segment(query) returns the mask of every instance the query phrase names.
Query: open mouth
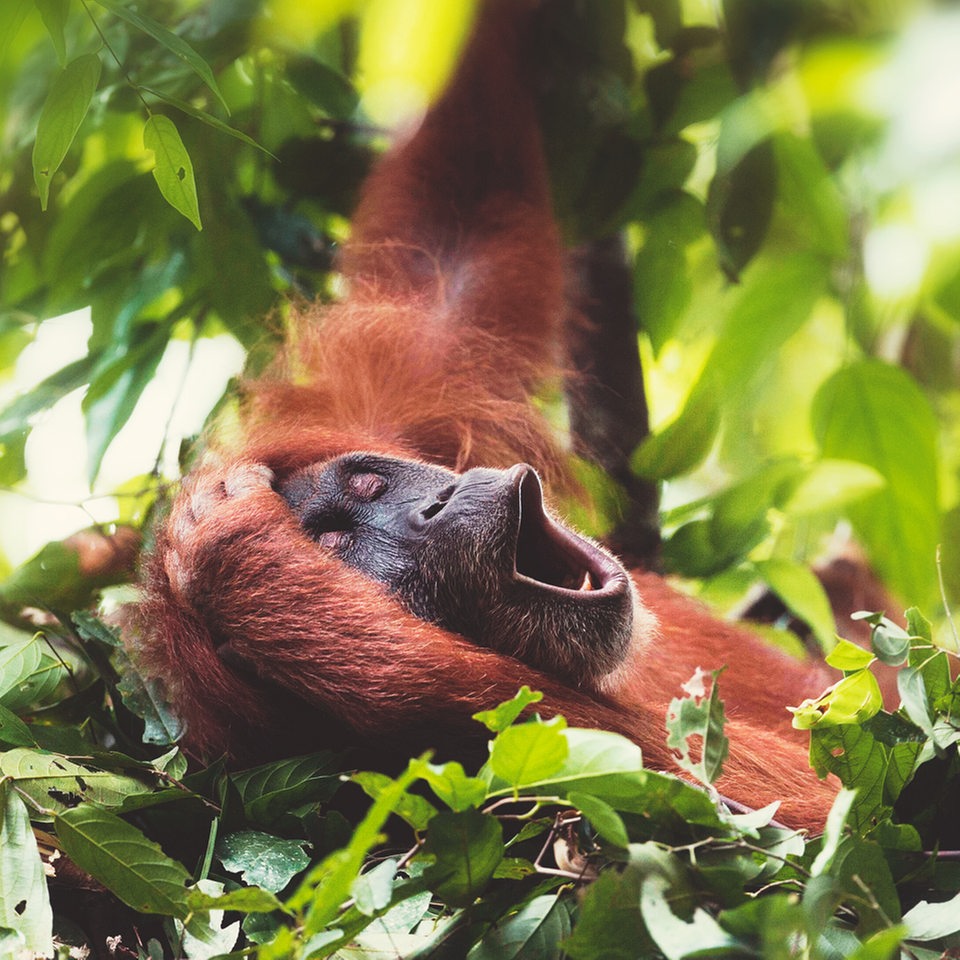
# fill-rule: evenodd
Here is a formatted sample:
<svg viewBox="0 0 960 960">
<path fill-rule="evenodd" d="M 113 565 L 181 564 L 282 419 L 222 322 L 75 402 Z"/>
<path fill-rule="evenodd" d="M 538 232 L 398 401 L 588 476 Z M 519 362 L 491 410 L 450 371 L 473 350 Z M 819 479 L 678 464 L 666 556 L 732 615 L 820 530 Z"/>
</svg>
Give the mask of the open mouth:
<svg viewBox="0 0 960 960">
<path fill-rule="evenodd" d="M 584 594 L 608 593 L 624 586 L 623 570 L 618 563 L 602 551 L 549 517 L 544 509 L 541 483 L 535 471 L 527 465 L 519 465 L 513 470 L 519 507 L 518 525 L 514 565 L 516 578 L 551 590 Z"/>
</svg>

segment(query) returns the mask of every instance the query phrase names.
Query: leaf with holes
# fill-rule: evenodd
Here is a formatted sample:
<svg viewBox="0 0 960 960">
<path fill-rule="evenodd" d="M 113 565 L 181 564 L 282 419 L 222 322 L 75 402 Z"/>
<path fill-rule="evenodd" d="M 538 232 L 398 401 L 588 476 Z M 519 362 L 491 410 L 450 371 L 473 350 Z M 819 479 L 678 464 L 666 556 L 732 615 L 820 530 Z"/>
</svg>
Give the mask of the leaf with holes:
<svg viewBox="0 0 960 960">
<path fill-rule="evenodd" d="M 82 765 L 64 756 L 35 749 L 17 748 L 0 754 L 0 775 L 11 778 L 23 795 L 29 797 L 40 811 L 59 813 L 75 806 L 83 800 L 92 800 L 99 804 L 111 806 L 120 805 L 128 797 L 152 792 L 152 786 L 138 779 L 113 772 L 98 770 Z"/>
<path fill-rule="evenodd" d="M 703 684 L 704 672 L 698 667 L 694 677 L 683 686 L 686 697 L 673 699 L 668 708 L 666 724 L 668 733 L 667 745 L 674 751 L 678 764 L 707 786 L 714 782 L 720 775 L 729 751 L 729 742 L 724 733 L 725 717 L 723 703 L 720 699 L 717 679 L 720 671 L 712 671 L 709 693 Z M 694 759 L 691 753 L 690 737 L 700 738 L 700 759 Z"/>
<path fill-rule="evenodd" d="M 153 175 L 165 200 L 175 209 L 192 222 L 198 230 L 202 229 L 196 185 L 192 162 L 175 125 L 168 117 L 158 114 L 150 117 L 144 126 L 143 139 L 145 148 L 154 153 L 155 161 Z"/>
<path fill-rule="evenodd" d="M 53 955 L 52 938 L 52 914 L 44 871 L 26 807 L 11 784 L 0 781 L 0 914 L 0 928 L 11 928 L 19 932 L 20 940 L 16 949 L 12 951 L 12 956 L 49 956 Z M 4 956 L 9 955 L 0 948 Z"/>
</svg>

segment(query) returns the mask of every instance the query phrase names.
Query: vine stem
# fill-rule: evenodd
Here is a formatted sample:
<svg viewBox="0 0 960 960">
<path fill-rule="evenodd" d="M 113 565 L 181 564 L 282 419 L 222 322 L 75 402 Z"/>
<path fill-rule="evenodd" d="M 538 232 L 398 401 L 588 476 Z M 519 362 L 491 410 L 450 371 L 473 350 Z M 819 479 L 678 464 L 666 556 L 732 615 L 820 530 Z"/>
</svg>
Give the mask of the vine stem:
<svg viewBox="0 0 960 960">
<path fill-rule="evenodd" d="M 116 52 L 111 45 L 90 8 L 87 0 L 81 0 L 84 11 L 92 23 L 104 46 L 116 63 L 123 78 L 139 99 L 149 118 L 153 113 L 143 95 L 140 85 L 133 81 Z"/>
</svg>

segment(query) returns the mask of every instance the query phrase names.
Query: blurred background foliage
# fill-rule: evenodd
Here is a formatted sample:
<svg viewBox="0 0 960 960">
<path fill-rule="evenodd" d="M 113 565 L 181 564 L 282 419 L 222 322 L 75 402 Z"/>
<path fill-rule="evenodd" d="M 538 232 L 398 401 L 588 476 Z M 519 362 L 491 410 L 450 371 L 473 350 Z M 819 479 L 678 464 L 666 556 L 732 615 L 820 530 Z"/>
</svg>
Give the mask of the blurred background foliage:
<svg viewBox="0 0 960 960">
<path fill-rule="evenodd" d="M 765 583 L 828 644 L 833 630 L 824 596 L 807 568 L 854 547 L 862 550 L 898 602 L 938 606 L 937 545 L 947 597 L 960 594 L 957 529 L 960 525 L 960 57 L 960 10 L 944 2 L 839 0 L 552 0 L 540 9 L 542 115 L 559 216 L 571 245 L 624 232 L 632 260 L 638 330 L 653 431 L 630 461 L 637 475 L 662 484 L 663 566 L 723 605 Z M 0 602 L 11 618 L 24 604 L 69 611 L 98 587 L 129 574 L 128 554 L 110 560 L 115 541 L 62 539 L 87 526 L 107 534 L 142 524 L 177 474 L 202 423 L 244 367 L 255 370 L 294 298 L 336 296 L 335 249 L 345 237 L 358 185 L 396 120 L 411 123 L 449 72 L 474 9 L 468 0 L 139 0 L 6 0 L 0 8 L 0 503 Z M 596 516 L 598 532 L 616 518 Z"/>
</svg>

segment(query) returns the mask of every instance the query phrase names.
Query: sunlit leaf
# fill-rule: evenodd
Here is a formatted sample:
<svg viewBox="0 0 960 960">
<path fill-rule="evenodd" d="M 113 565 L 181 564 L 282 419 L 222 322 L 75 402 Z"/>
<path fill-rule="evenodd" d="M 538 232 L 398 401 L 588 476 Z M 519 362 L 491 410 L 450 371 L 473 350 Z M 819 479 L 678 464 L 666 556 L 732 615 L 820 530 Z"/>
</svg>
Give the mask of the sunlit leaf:
<svg viewBox="0 0 960 960">
<path fill-rule="evenodd" d="M 882 695 L 875 676 L 869 669 L 858 669 L 832 686 L 819 698 L 806 700 L 797 708 L 789 708 L 794 715 L 793 726 L 800 729 L 810 729 L 815 727 L 862 723 L 877 713 L 882 708 Z M 869 659 L 873 656 L 866 651 L 862 651 Z"/>
<path fill-rule="evenodd" d="M 50 88 L 38 121 L 37 134 L 33 152 L 33 169 L 35 182 L 39 191 L 42 210 L 47 208 L 51 179 L 64 159 L 87 112 L 100 78 L 101 62 L 96 54 L 85 54 L 70 62 L 60 73 Z"/>
<path fill-rule="evenodd" d="M 812 414 L 814 430 L 825 456 L 864 463 L 880 473 L 887 486 L 849 508 L 859 535 L 866 544 L 873 564 L 899 595 L 924 600 L 929 599 L 935 583 L 934 562 L 939 533 L 937 465 L 937 426 L 930 405 L 911 377 L 902 370 L 875 360 L 863 360 L 845 367 L 823 384 L 815 399 Z"/>
<path fill-rule="evenodd" d="M 424 797 L 413 794 L 405 794 L 395 804 L 393 812 L 416 830 L 422 830 L 426 828 L 431 819 L 436 813 L 436 808 Z M 362 771 L 355 774 L 352 778 L 372 799 L 376 799 L 385 791 L 391 790 L 394 781 L 385 774 L 369 771 Z"/>
<path fill-rule="evenodd" d="M 542 700 L 544 695 L 539 691 L 535 691 L 524 685 L 512 699 L 503 703 L 492 709 L 478 712 L 472 715 L 474 719 L 483 724 L 490 731 L 496 733 L 504 730 L 514 723 L 523 711 L 529 706 Z"/>
<path fill-rule="evenodd" d="M 729 742 L 724 733 L 725 717 L 723 703 L 719 698 L 718 671 L 712 672 L 709 693 L 703 683 L 704 673 L 698 668 L 693 678 L 684 685 L 685 697 L 673 698 L 668 706 L 666 724 L 668 734 L 667 745 L 673 750 L 677 763 L 704 784 L 710 785 L 721 775 L 723 766 L 729 752 Z M 691 737 L 695 741 L 698 755 L 695 759 L 691 751 Z"/>
<path fill-rule="evenodd" d="M 171 206 L 193 223 L 198 230 L 202 229 L 195 178 L 191 159 L 176 127 L 170 118 L 160 114 L 154 114 L 146 122 L 143 133 L 144 147 L 153 152 L 155 160 L 153 175 L 163 196 Z"/>
<path fill-rule="evenodd" d="M 568 745 L 563 733 L 564 722 L 557 723 L 562 717 L 546 723 L 536 721 L 510 727 L 498 734 L 491 748 L 490 767 L 497 777 L 516 786 L 545 779 L 558 770 L 568 755 Z"/>
<path fill-rule="evenodd" d="M 772 558 L 768 560 L 754 562 L 754 566 L 760 576 L 793 614 L 811 628 L 822 650 L 829 650 L 836 642 L 833 612 L 828 598 L 822 584 L 807 565 L 784 558 Z"/>
<path fill-rule="evenodd" d="M 374 866 L 362 874 L 354 881 L 351 892 L 358 909 L 366 915 L 371 916 L 388 906 L 392 895 L 394 879 L 397 872 L 397 860 L 389 859 Z"/>
<path fill-rule="evenodd" d="M 860 670 L 869 666 L 874 660 L 873 653 L 845 639 L 839 639 L 825 659 L 827 663 L 839 670 L 849 672 Z"/>
</svg>

